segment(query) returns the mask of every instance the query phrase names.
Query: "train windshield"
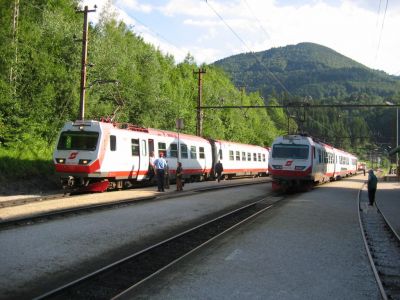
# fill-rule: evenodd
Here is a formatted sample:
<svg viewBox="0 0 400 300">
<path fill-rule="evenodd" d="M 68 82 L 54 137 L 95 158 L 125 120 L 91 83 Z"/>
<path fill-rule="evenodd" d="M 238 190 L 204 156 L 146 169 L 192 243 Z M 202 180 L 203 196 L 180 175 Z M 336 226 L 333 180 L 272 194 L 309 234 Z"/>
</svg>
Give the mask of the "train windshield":
<svg viewBox="0 0 400 300">
<path fill-rule="evenodd" d="M 272 157 L 275 158 L 280 158 L 284 159 L 288 158 L 297 159 L 307 159 L 309 155 L 309 146 L 307 145 L 285 144 L 275 144 L 273 147 L 272 153 Z"/>
<path fill-rule="evenodd" d="M 92 151 L 96 150 L 98 140 L 99 132 L 77 131 L 65 131 L 61 133 L 57 148 L 59 150 L 83 150 Z"/>
</svg>

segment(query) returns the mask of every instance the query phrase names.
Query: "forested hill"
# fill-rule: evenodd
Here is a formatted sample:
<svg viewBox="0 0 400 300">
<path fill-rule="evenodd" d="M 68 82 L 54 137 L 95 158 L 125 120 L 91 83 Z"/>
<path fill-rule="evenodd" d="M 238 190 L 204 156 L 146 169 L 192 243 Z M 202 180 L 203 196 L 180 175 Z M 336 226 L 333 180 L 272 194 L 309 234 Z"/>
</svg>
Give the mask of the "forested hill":
<svg viewBox="0 0 400 300">
<path fill-rule="evenodd" d="M 222 68 L 230 77 L 237 87 L 245 87 L 250 91 L 259 91 L 265 98 L 271 94 L 284 92 L 284 86 L 290 94 L 302 97 L 311 96 L 315 99 L 335 98 L 339 100 L 355 94 L 366 94 L 384 98 L 393 96 L 400 91 L 400 77 L 389 75 L 382 71 L 373 70 L 326 47 L 311 43 L 300 43 L 300 44 L 277 48 L 255 53 L 248 53 L 236 55 L 218 61 L 213 64 Z"/>
</svg>

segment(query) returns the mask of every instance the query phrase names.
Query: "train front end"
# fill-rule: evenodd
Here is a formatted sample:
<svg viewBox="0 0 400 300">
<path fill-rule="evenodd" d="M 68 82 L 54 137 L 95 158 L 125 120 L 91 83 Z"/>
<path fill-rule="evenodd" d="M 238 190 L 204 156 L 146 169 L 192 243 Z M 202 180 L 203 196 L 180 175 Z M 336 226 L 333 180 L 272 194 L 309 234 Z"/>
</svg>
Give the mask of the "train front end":
<svg viewBox="0 0 400 300">
<path fill-rule="evenodd" d="M 98 121 L 77 121 L 73 122 L 67 122 L 64 126 L 59 136 L 57 144 L 53 156 L 53 161 L 55 165 L 56 174 L 60 176 L 62 187 L 69 191 L 78 189 L 82 190 L 87 189 L 91 191 L 103 191 L 109 183 L 100 181 L 96 182 L 96 179 L 100 166 L 99 152 L 101 140 L 101 127 Z"/>
<path fill-rule="evenodd" d="M 314 149 L 312 139 L 309 137 L 298 135 L 288 135 L 276 138 L 271 147 L 269 162 L 269 169 L 273 180 L 272 187 L 274 191 L 286 191 L 290 189 L 298 189 L 309 188 L 313 181 L 312 173 L 313 163 L 313 153 Z"/>
</svg>

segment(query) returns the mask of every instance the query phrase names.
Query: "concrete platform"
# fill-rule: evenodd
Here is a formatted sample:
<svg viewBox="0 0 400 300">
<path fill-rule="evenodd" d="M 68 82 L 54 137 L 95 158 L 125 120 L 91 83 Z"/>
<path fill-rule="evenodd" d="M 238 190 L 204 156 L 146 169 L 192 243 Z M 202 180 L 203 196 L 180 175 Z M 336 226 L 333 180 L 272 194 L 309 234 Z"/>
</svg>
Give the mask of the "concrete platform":
<svg viewBox="0 0 400 300">
<path fill-rule="evenodd" d="M 232 186 L 239 184 L 247 184 L 256 182 L 265 183 L 270 181 L 270 177 L 263 177 L 259 178 L 246 178 L 221 181 L 220 183 L 213 181 L 190 183 L 185 184 L 183 192 L 176 192 L 176 185 L 171 185 L 169 189 L 165 189 L 165 193 L 157 192 L 157 186 L 142 188 L 110 192 L 86 194 L 79 195 L 79 196 L 60 198 L 52 200 L 40 201 L 30 203 L 22 205 L 0 208 L 0 221 L 5 221 L 54 211 L 58 210 L 81 207 L 98 204 L 109 203 L 123 200 L 132 199 L 140 200 L 161 197 L 184 195 L 194 190 L 217 187 Z M 16 195 L 14 196 L 0 196 L 0 202 L 30 197 L 25 195 Z M 31 198 L 36 195 L 30 195 Z"/>
<path fill-rule="evenodd" d="M 300 194 L 259 216 L 251 222 L 220 239 L 214 241 L 210 246 L 193 254 L 168 270 L 163 272 L 126 296 L 126 299 L 379 299 L 380 295 L 364 247 L 358 217 L 357 195 L 365 180 L 362 175 L 324 185 L 308 193 Z M 376 196 L 383 197 L 389 189 L 382 188 Z"/>
</svg>

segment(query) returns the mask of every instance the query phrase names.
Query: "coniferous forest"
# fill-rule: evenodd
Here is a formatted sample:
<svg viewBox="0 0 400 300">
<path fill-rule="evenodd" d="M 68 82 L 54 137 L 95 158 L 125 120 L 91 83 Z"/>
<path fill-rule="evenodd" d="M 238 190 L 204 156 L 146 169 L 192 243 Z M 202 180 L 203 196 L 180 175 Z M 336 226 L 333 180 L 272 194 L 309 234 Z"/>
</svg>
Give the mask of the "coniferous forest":
<svg viewBox="0 0 400 300">
<path fill-rule="evenodd" d="M 183 118 L 185 126 L 184 133 L 196 134 L 196 110 L 198 89 L 196 72 L 200 67 L 206 69 L 203 79 L 203 105 L 210 106 L 230 105 L 241 106 L 277 105 L 304 99 L 305 95 L 312 95 L 312 103 L 340 102 L 373 103 L 388 100 L 398 102 L 399 80 L 395 78 L 382 76 L 366 89 L 360 87 L 369 75 L 367 68 L 352 69 L 350 81 L 349 71 L 334 65 L 347 64 L 345 58 L 333 58 L 329 65 L 322 64 L 320 59 L 323 55 L 313 57 L 312 61 L 306 61 L 302 55 L 294 56 L 290 53 L 266 56 L 257 62 L 269 65 L 269 70 L 278 74 L 289 91 L 281 90 L 272 82 L 263 77 L 264 68 L 241 58 L 228 64 L 197 65 L 189 52 L 183 62 L 176 62 L 173 56 L 163 52 L 143 40 L 134 30 L 104 10 L 100 15 L 99 23 L 89 25 L 88 62 L 85 119 L 98 119 L 111 116 L 116 122 L 127 122 L 148 127 L 170 130 L 175 130 L 176 118 Z M 52 173 L 51 155 L 58 133 L 65 121 L 78 119 L 79 106 L 83 15 L 75 12 L 79 1 L 69 0 L 19 0 L 18 18 L 15 18 L 15 0 L 2 0 L 0 9 L 0 181 L 9 178 L 28 178 Z M 314 110 L 294 109 L 210 109 L 204 110 L 203 135 L 207 137 L 268 146 L 276 136 L 288 132 L 305 131 L 337 146 L 364 156 L 368 148 L 375 145 L 374 135 L 391 135 L 392 115 L 380 110 L 370 111 Z M 292 62 L 288 65 L 288 57 L 292 57 Z M 325 81 L 317 81 L 322 75 Z"/>
</svg>

